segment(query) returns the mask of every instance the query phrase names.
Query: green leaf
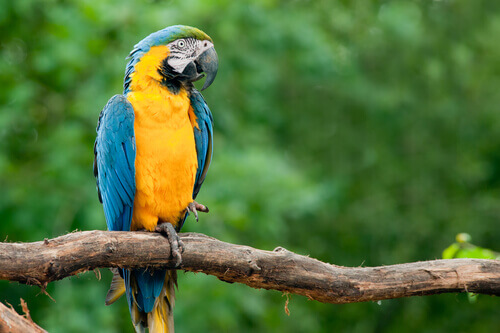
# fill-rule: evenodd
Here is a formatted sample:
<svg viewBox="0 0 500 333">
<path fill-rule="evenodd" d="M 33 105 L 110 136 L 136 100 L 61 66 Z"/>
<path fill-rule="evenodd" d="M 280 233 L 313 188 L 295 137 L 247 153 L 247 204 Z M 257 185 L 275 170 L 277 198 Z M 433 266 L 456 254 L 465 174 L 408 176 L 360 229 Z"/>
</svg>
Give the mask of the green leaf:
<svg viewBox="0 0 500 333">
<path fill-rule="evenodd" d="M 442 255 L 443 259 L 451 259 L 456 258 L 456 254 L 460 251 L 460 245 L 457 243 L 453 243 L 447 248 L 443 251 Z"/>
</svg>

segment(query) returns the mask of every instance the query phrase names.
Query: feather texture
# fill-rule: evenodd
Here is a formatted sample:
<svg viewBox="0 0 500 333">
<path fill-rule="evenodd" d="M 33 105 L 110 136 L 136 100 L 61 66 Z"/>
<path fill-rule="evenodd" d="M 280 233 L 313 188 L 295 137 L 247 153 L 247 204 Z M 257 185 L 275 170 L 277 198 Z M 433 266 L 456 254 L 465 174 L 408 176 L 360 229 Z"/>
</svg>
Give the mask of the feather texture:
<svg viewBox="0 0 500 333">
<path fill-rule="evenodd" d="M 193 128 L 195 137 L 198 165 L 196 176 L 195 185 L 193 191 L 193 199 L 195 199 L 204 181 L 210 165 L 212 157 L 213 125 L 213 117 L 203 97 L 199 91 L 193 88 L 190 97 L 191 106 L 196 117 L 196 126 Z"/>
<path fill-rule="evenodd" d="M 103 205 L 108 229 L 114 231 L 130 231 L 130 226 L 135 190 L 135 168 L 134 163 L 135 159 L 134 114 L 133 107 L 123 95 L 114 95 L 109 101 L 100 114 L 94 151 L 94 174 L 97 180 L 98 193 Z"/>
</svg>

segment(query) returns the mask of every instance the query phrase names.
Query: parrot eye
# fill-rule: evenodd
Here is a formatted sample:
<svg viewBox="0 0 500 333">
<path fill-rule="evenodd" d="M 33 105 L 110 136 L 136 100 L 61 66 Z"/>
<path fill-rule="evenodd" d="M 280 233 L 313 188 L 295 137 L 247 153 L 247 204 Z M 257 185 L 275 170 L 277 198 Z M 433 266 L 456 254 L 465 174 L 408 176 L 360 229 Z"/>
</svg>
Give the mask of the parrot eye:
<svg viewBox="0 0 500 333">
<path fill-rule="evenodd" d="M 177 46 L 180 48 L 184 48 L 186 44 L 184 40 L 185 39 L 181 39 L 177 42 Z"/>
</svg>

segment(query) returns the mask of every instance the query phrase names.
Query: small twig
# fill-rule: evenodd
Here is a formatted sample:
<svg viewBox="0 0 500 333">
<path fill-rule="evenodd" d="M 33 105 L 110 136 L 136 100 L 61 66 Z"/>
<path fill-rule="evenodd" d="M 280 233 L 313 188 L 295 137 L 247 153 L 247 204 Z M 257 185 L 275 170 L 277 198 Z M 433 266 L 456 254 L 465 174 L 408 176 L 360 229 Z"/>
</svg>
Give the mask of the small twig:
<svg viewBox="0 0 500 333">
<path fill-rule="evenodd" d="M 286 292 L 282 294 L 284 295 L 283 296 L 287 297 L 286 298 L 284 309 L 285 309 L 285 313 L 289 316 L 290 316 L 290 312 L 288 307 L 290 298 L 290 293 Z"/>
<path fill-rule="evenodd" d="M 28 307 L 26 302 L 21 297 L 20 301 L 20 304 L 24 313 L 24 317 L 30 321 L 32 321 Z"/>
</svg>

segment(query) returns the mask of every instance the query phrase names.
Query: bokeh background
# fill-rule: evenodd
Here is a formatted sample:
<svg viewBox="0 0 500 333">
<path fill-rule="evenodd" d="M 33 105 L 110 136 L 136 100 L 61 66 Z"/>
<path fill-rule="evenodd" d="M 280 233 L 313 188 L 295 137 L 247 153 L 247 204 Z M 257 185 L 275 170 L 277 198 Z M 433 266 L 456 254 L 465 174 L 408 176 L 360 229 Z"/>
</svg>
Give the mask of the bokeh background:
<svg viewBox="0 0 500 333">
<path fill-rule="evenodd" d="M 36 241 L 78 230 L 106 229 L 92 174 L 93 146 L 97 116 L 110 97 L 121 91 L 126 56 L 135 43 L 152 32 L 176 23 L 197 26 L 213 37 L 220 58 L 219 77 L 204 94 L 215 118 L 215 147 L 213 163 L 198 199 L 212 210 L 197 223 L 190 217 L 183 230 L 201 232 L 223 240 L 270 250 L 278 246 L 331 263 L 348 266 L 384 265 L 439 258 L 458 232 L 468 232 L 476 244 L 499 250 L 500 238 L 500 2 L 488 0 L 342 1 L 335 0 L 295 1 L 262 0 L 253 2 L 224 0 L 115 1 L 0 0 L 0 239 L 10 241 Z M 280 292 L 255 290 L 242 285 L 231 285 L 202 274 L 180 273 L 175 314 L 177 332 L 495 332 L 500 326 L 500 300 L 483 295 L 472 305 L 463 293 L 347 305 L 320 304 L 300 296 L 290 296 L 290 317 L 284 311 L 286 299 Z M 133 332 L 124 298 L 109 308 L 103 304 L 111 274 L 103 269 L 101 282 L 91 272 L 50 284 L 47 290 L 55 302 L 35 287 L 0 281 L 0 301 L 19 307 L 19 298 L 26 300 L 34 320 L 50 332 Z"/>
</svg>

